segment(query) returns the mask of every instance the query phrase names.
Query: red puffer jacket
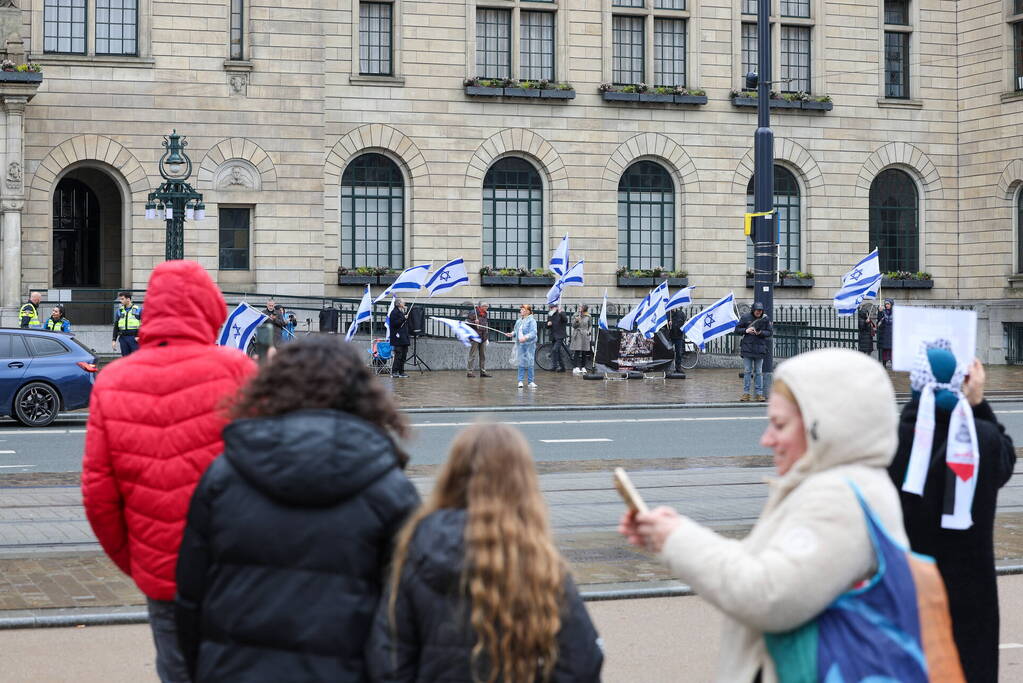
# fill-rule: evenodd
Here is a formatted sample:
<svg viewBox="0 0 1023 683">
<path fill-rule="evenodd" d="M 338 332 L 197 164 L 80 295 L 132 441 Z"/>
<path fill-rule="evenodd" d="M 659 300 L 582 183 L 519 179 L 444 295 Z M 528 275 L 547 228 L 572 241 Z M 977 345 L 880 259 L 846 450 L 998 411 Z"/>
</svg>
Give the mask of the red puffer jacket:
<svg viewBox="0 0 1023 683">
<path fill-rule="evenodd" d="M 98 376 L 91 397 L 83 465 L 82 488 L 87 517 L 104 550 L 149 598 L 172 601 L 175 594 L 175 566 L 192 492 L 205 469 L 223 449 L 222 430 L 227 422 L 222 408 L 255 371 L 255 364 L 240 351 L 214 345 L 216 336 L 226 317 L 226 305 L 219 290 L 199 263 L 178 260 L 159 264 L 150 277 L 139 335 L 140 350 L 109 365 Z"/>
</svg>

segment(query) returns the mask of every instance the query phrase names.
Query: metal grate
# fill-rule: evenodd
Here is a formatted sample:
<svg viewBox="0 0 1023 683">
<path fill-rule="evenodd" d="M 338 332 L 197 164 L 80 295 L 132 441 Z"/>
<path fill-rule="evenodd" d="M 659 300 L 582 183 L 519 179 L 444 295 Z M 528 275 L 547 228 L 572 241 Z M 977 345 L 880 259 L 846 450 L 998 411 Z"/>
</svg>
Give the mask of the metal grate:
<svg viewBox="0 0 1023 683">
<path fill-rule="evenodd" d="M 1006 339 L 1006 363 L 1012 365 L 1023 365 L 1023 323 L 1008 323 L 1003 323 Z"/>
<path fill-rule="evenodd" d="M 870 188 L 869 203 L 869 249 L 878 248 L 881 272 L 901 271 L 916 272 L 919 266 L 919 250 L 918 201 L 916 186 L 908 174 L 901 170 L 889 168 L 883 171 L 875 178 Z"/>
<path fill-rule="evenodd" d="M 631 16 L 613 16 L 613 81 L 617 84 L 637 84 L 644 82 L 644 18 Z"/>
<path fill-rule="evenodd" d="M 619 265 L 632 269 L 651 269 L 659 266 L 670 270 L 674 268 L 675 223 L 674 214 L 674 188 L 670 175 L 661 165 L 650 161 L 641 161 L 629 167 L 620 180 L 618 194 L 618 225 Z"/>
<path fill-rule="evenodd" d="M 365 266 L 395 268 L 403 268 L 403 217 L 404 207 L 403 178 L 396 164 L 383 155 L 372 153 L 362 155 L 349 164 L 342 177 L 341 208 L 342 221 L 341 264 L 350 268 Z"/>
</svg>

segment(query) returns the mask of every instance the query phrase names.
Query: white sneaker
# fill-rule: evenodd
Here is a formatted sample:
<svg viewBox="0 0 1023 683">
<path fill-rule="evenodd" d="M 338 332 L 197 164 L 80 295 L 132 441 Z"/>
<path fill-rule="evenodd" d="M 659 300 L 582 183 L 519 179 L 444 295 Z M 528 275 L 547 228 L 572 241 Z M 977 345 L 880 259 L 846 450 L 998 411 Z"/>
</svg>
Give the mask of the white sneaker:
<svg viewBox="0 0 1023 683">
<path fill-rule="evenodd" d="M 529 386 L 529 388 L 533 389 L 537 388 L 537 386 L 534 382 L 530 382 L 528 386 Z"/>
<path fill-rule="evenodd" d="M 524 386 L 523 382 L 519 381 L 521 382 L 518 382 L 518 388 L 523 388 Z"/>
<path fill-rule="evenodd" d="M 578 367 L 574 367 L 572 371 L 573 374 L 579 374 L 580 370 Z"/>
</svg>

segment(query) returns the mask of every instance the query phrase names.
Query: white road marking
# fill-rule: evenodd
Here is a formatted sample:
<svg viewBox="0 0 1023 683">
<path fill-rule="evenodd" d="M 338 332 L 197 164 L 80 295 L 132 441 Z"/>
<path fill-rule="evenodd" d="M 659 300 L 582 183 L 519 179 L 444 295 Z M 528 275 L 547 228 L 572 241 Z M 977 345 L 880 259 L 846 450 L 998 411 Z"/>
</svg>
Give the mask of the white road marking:
<svg viewBox="0 0 1023 683">
<path fill-rule="evenodd" d="M 0 431 L 0 434 L 35 435 L 70 434 L 82 434 L 86 433 L 87 429 L 50 429 L 42 428 L 38 429 L 28 428 L 14 429 Z"/>
<path fill-rule="evenodd" d="M 1003 643 L 999 645 L 999 649 L 1012 649 L 1023 648 L 1023 644 L 1017 643 Z"/>
<path fill-rule="evenodd" d="M 0 450 L 0 454 L 15 454 L 16 452 L 17 451 L 11 450 Z"/>
<path fill-rule="evenodd" d="M 767 420 L 766 416 L 745 416 L 743 417 L 686 417 L 656 418 L 608 419 L 568 420 L 543 420 L 501 421 L 505 424 L 514 425 L 553 425 L 576 424 L 614 424 L 637 423 L 663 423 L 686 422 L 715 421 L 750 420 Z M 459 427 L 473 425 L 477 422 L 449 422 L 445 423 L 414 423 L 412 427 Z"/>
<path fill-rule="evenodd" d="M 582 443 L 605 442 L 611 442 L 613 439 L 605 438 L 579 438 L 577 439 L 552 439 L 548 440 L 544 439 L 539 440 L 543 443 Z"/>
<path fill-rule="evenodd" d="M 0 468 L 6 469 L 7 468 L 29 468 L 37 466 L 35 465 L 0 465 Z"/>
</svg>

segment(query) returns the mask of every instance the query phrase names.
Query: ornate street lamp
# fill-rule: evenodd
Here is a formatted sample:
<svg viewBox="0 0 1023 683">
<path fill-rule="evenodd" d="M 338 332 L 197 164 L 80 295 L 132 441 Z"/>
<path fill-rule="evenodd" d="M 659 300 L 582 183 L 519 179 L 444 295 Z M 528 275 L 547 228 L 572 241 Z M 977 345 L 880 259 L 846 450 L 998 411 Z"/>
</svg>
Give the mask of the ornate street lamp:
<svg viewBox="0 0 1023 683">
<path fill-rule="evenodd" d="M 202 194 L 195 191 L 187 181 L 192 171 L 192 163 L 184 149 L 188 143 L 173 130 L 169 136 L 165 136 L 163 144 L 165 151 L 159 162 L 159 170 L 164 181 L 156 191 L 149 194 L 146 206 L 146 219 L 166 219 L 166 260 L 184 259 L 184 219 L 204 220 L 205 216 L 205 206 L 202 202 Z"/>
</svg>

